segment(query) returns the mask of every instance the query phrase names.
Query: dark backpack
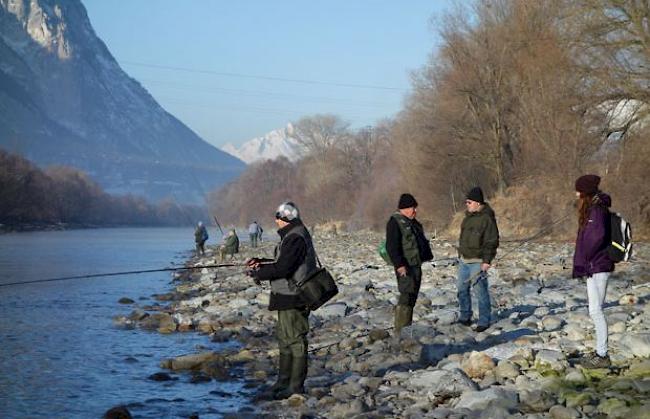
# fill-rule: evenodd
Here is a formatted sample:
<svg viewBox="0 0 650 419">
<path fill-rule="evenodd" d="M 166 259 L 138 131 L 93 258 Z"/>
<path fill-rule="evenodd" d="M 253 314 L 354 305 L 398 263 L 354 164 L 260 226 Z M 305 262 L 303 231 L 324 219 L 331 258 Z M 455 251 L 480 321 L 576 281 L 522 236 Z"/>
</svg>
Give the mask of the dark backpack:
<svg viewBox="0 0 650 419">
<path fill-rule="evenodd" d="M 633 252 L 632 239 L 632 234 L 631 225 L 618 213 L 610 212 L 611 238 L 611 243 L 608 248 L 608 254 L 610 258 L 614 263 L 623 262 L 627 262 L 631 257 Z"/>
</svg>

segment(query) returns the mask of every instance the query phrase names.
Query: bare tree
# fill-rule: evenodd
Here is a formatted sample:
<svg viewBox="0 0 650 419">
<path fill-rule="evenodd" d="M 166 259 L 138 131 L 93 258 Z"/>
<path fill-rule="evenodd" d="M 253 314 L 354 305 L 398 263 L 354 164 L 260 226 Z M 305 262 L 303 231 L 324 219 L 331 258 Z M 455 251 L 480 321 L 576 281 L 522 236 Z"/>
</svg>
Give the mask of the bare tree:
<svg viewBox="0 0 650 419">
<path fill-rule="evenodd" d="M 301 119 L 293 125 L 293 131 L 292 135 L 297 141 L 300 146 L 303 155 L 314 154 L 322 157 L 328 153 L 337 143 L 348 137 L 349 133 L 349 124 L 336 115 L 328 114 L 319 114 L 311 116 L 305 117 Z"/>
</svg>

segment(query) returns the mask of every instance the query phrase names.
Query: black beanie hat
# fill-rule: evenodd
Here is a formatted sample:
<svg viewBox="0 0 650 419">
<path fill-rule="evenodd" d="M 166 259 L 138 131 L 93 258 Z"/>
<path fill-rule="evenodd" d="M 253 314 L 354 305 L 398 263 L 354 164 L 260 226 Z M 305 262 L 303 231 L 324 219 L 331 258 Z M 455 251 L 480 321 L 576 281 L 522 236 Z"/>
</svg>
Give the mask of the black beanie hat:
<svg viewBox="0 0 650 419">
<path fill-rule="evenodd" d="M 575 183 L 575 187 L 576 191 L 586 194 L 591 195 L 595 195 L 598 191 L 600 181 L 600 177 L 596 175 L 583 175 L 577 179 Z"/>
<path fill-rule="evenodd" d="M 473 187 L 467 194 L 466 198 L 473 201 L 483 204 L 484 204 L 484 198 L 482 189 L 479 187 Z"/>
<path fill-rule="evenodd" d="M 418 206 L 418 204 L 416 200 L 412 195 L 408 193 L 405 193 L 400 196 L 398 205 L 398 209 L 404 209 Z"/>
</svg>

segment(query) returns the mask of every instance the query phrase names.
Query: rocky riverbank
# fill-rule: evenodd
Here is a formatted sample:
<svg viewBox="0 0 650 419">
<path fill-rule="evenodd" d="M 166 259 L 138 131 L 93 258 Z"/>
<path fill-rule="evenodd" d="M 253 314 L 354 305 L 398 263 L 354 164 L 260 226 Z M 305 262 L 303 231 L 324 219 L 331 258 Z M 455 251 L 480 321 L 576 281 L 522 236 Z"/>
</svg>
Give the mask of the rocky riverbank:
<svg viewBox="0 0 650 419">
<path fill-rule="evenodd" d="M 574 364 L 578 357 L 592 349 L 594 331 L 588 314 L 585 282 L 570 279 L 572 244 L 552 243 L 519 245 L 505 243 L 500 249 L 496 267 L 492 269 L 490 282 L 493 310 L 492 326 L 481 334 L 456 323 L 455 267 L 423 265 L 423 283 L 412 326 L 404 329 L 398 344 L 392 338 L 393 308 L 398 295 L 393 271 L 380 258 L 375 250 L 382 237 L 372 232 L 342 233 L 322 231 L 313 238 L 320 258 L 338 279 L 340 294 L 328 305 L 311 314 L 310 363 L 305 395 L 295 395 L 286 401 L 256 402 L 256 414 L 287 417 L 315 416 L 330 417 L 537 417 L 541 418 L 606 417 L 650 417 L 650 276 L 647 261 L 618 266 L 609 283 L 605 312 L 609 326 L 611 369 L 585 370 Z M 114 319 L 120 325 L 148 328 L 165 333 L 197 331 L 208 334 L 213 341 L 237 340 L 243 346 L 220 353 L 204 352 L 161 362 L 161 368 L 187 371 L 196 380 L 228 379 L 232 367 L 243 367 L 252 390 L 274 382 L 278 351 L 272 332 L 276 313 L 267 311 L 269 285 L 256 286 L 244 273 L 242 266 L 199 271 L 175 276 L 175 290 L 157 297 L 161 304 L 135 309 L 131 315 Z M 245 247 L 235 262 L 244 262 L 249 256 L 271 256 L 274 243 L 265 242 L 257 250 Z M 433 241 L 435 259 L 454 256 L 453 244 L 445 241 Z M 636 255 L 639 260 L 650 261 L 650 244 L 637 244 Z M 206 257 L 190 261 L 194 266 L 219 263 L 211 250 Z"/>
</svg>

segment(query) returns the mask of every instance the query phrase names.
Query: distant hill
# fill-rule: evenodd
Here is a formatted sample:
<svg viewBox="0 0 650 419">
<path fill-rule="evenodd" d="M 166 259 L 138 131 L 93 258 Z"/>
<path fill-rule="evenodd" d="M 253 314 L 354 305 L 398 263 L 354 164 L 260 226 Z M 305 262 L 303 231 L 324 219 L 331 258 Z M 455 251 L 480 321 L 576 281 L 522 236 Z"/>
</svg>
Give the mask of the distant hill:
<svg viewBox="0 0 650 419">
<path fill-rule="evenodd" d="M 239 147 L 236 147 L 231 144 L 227 144 L 221 149 L 249 164 L 255 161 L 269 159 L 274 159 L 280 156 L 284 156 L 291 160 L 295 160 L 298 156 L 298 147 L 297 142 L 290 134 L 294 128 L 289 123 L 286 128 L 282 129 L 274 130 L 260 137 L 255 138 L 246 142 Z"/>
<path fill-rule="evenodd" d="M 87 172 L 109 193 L 137 193 L 155 201 L 168 196 L 186 203 L 202 203 L 205 192 L 239 176 L 245 166 L 241 161 L 208 144 L 181 122 L 164 110 L 142 86 L 124 72 L 92 28 L 85 9 L 79 0 L 13 0 L 0 2 L 0 147 L 22 155 L 41 166 L 60 164 L 77 167 Z"/>
</svg>

